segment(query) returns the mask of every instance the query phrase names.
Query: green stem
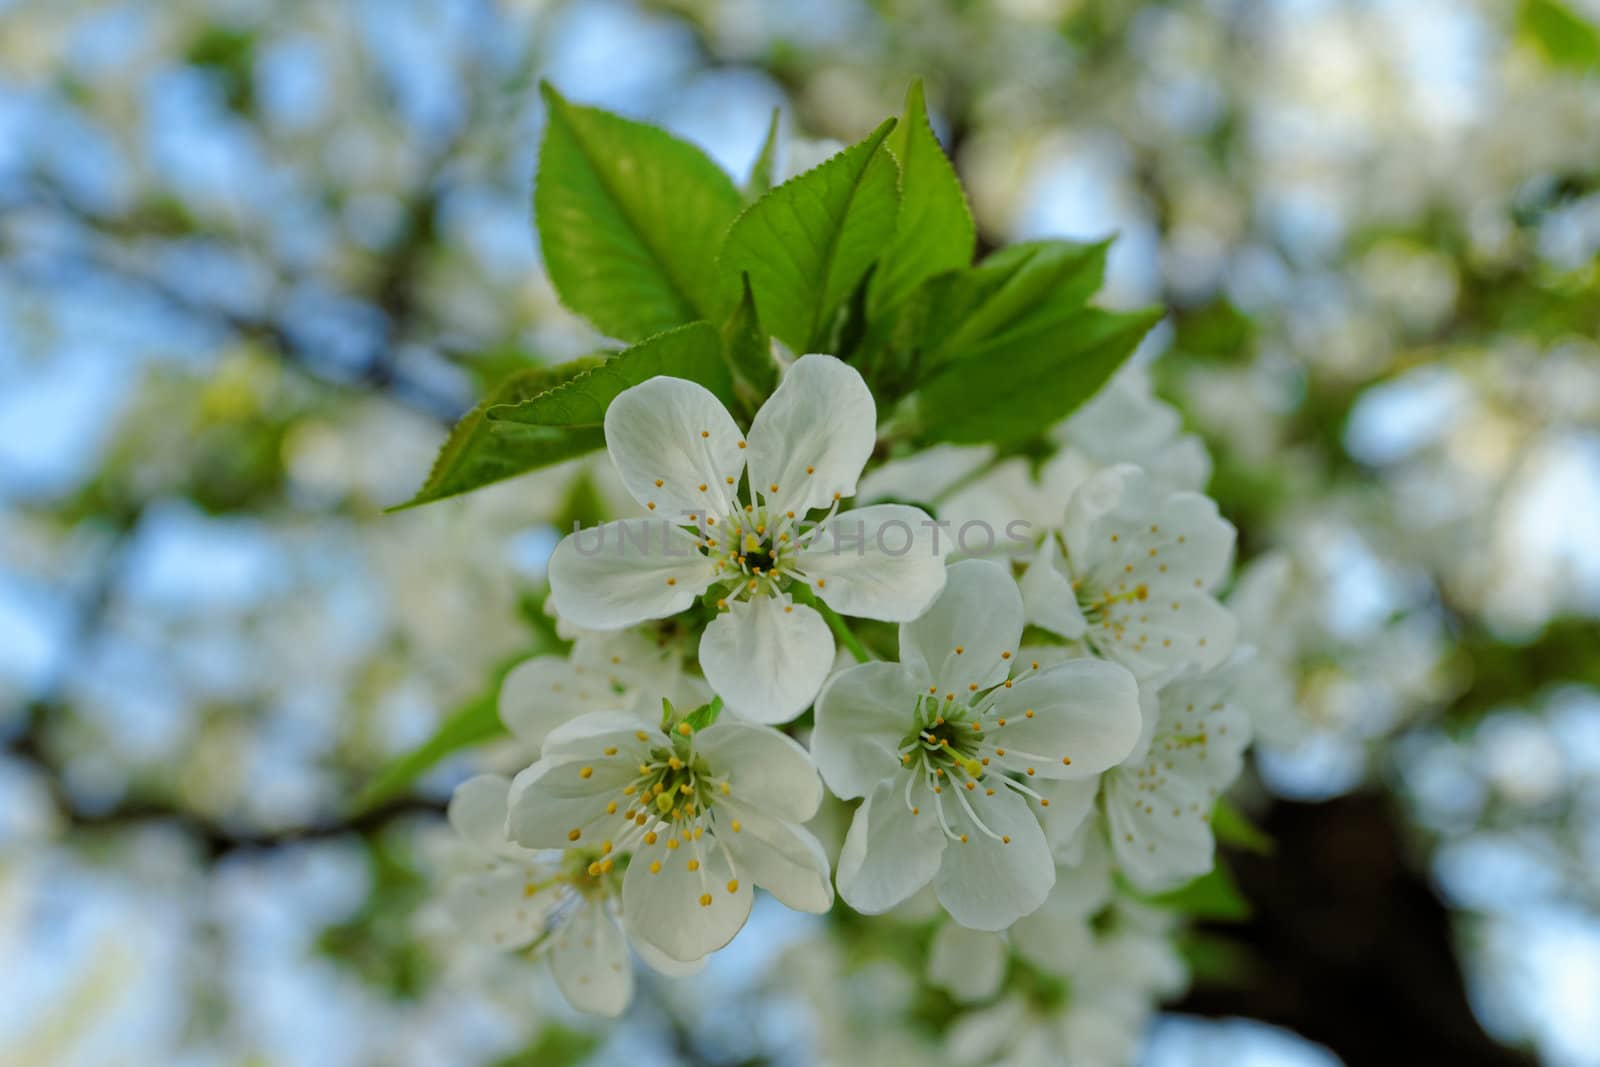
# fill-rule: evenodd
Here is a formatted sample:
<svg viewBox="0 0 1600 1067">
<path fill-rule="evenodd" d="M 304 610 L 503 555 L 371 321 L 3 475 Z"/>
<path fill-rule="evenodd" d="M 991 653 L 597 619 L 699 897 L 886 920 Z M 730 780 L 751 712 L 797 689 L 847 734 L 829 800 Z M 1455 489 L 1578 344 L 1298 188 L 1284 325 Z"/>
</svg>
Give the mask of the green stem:
<svg viewBox="0 0 1600 1067">
<path fill-rule="evenodd" d="M 802 583 L 796 583 L 791 589 L 794 599 L 813 607 L 820 613 L 836 637 L 847 649 L 859 664 L 872 661 L 873 656 L 840 616 L 824 603 L 815 597 L 809 587 Z"/>
</svg>

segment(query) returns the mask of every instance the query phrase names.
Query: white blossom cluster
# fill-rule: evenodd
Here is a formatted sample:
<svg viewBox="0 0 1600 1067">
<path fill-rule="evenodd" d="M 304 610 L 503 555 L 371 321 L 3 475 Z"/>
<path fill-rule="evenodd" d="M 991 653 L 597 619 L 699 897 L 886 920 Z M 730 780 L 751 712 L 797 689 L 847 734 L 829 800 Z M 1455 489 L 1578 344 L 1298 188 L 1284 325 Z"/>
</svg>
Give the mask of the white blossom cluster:
<svg viewBox="0 0 1600 1067">
<path fill-rule="evenodd" d="M 878 437 L 874 400 L 857 371 L 829 355 L 798 358 L 745 432 L 710 392 L 689 381 L 658 376 L 619 395 L 604 418 L 608 453 L 643 515 L 569 534 L 550 558 L 551 606 L 572 653 L 529 659 L 505 678 L 501 717 L 536 761 L 512 779 L 481 775 L 459 787 L 449 814 L 475 861 L 450 887 L 450 904 L 463 926 L 502 948 L 546 947 L 556 981 L 575 1008 L 615 1016 L 633 994 L 629 949 L 664 975 L 691 974 L 741 931 L 757 886 L 797 911 L 827 913 L 837 893 L 856 912 L 881 915 L 930 887 L 947 919 L 929 950 L 929 979 L 968 1001 L 993 997 L 1010 954 L 1068 984 L 1058 1012 L 1006 998 L 967 1020 L 953 1048 L 970 1048 L 972 1062 L 1053 1062 L 1062 1032 L 1092 1062 L 1125 1060 L 1157 998 L 1181 988 L 1184 968 L 1171 946 L 1171 917 L 1144 902 L 1212 869 L 1214 805 L 1240 772 L 1254 714 L 1270 714 L 1283 692 L 1217 595 L 1229 573 L 1235 532 L 1198 488 L 1209 474 L 1205 452 L 1134 372 L 1126 372 L 1058 429 L 1059 450 L 1040 469 L 978 451 L 936 450 L 882 466 L 862 485 Z M 839 800 L 860 801 L 836 856 L 806 828 L 824 798 L 824 784 Z M 898 657 L 878 660 L 849 631 L 848 617 L 898 623 Z M 1007 545 L 973 553 L 950 533 L 955 516 L 1011 531 Z M 940 517 L 903 503 L 850 504 L 870 497 L 929 500 Z M 839 667 L 836 635 L 860 661 Z"/>
</svg>

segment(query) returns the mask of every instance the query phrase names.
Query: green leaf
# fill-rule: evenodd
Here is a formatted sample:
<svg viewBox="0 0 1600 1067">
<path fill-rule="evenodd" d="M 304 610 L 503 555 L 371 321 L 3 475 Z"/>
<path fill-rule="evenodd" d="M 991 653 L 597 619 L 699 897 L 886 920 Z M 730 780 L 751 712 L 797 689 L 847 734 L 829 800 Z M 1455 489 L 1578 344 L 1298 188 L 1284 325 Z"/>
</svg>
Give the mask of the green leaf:
<svg viewBox="0 0 1600 1067">
<path fill-rule="evenodd" d="M 570 429 L 555 427 L 532 427 L 493 423 L 485 417 L 489 408 L 503 404 L 516 404 L 557 387 L 605 363 L 604 358 L 586 357 L 557 367 L 532 368 L 512 375 L 457 423 L 445 441 L 424 484 L 410 501 L 388 510 L 399 511 L 460 494 L 601 448 L 604 444 L 603 434 L 597 429 Z"/>
<path fill-rule="evenodd" d="M 1213 810 L 1211 826 L 1217 841 L 1262 855 L 1270 855 L 1275 849 L 1275 843 L 1272 838 L 1256 826 L 1226 798 L 1219 798 Z"/>
<path fill-rule="evenodd" d="M 967 357 L 1014 331 L 1035 329 L 1054 320 L 1071 316 L 1101 287 L 1109 241 L 1086 245 L 1061 241 L 1036 241 L 1011 246 L 990 256 L 974 269 L 936 278 L 925 296 L 929 308 L 923 326 L 930 366 Z"/>
<path fill-rule="evenodd" d="M 726 404 L 734 400 L 730 374 L 722 355 L 722 341 L 717 330 L 707 322 L 694 322 L 656 335 L 633 346 L 537 395 L 492 406 L 487 413 L 490 425 L 523 425 L 544 429 L 592 429 L 599 433 L 608 406 L 621 392 L 660 374 L 687 379 L 705 386 Z"/>
<path fill-rule="evenodd" d="M 778 385 L 778 369 L 772 355 L 770 339 L 760 321 L 748 275 L 743 275 L 741 300 L 722 330 L 723 353 L 735 378 L 735 390 L 747 415 L 751 416 Z"/>
<path fill-rule="evenodd" d="M 938 273 L 970 266 L 976 242 L 975 226 L 957 174 L 932 130 L 925 104 L 921 80 L 913 82 L 906 98 L 905 116 L 886 140 L 886 146 L 899 162 L 901 202 L 894 241 L 879 263 L 870 300 L 873 311 L 894 306 L 911 293 L 922 281 Z"/>
<path fill-rule="evenodd" d="M 1550 65 L 1570 70 L 1588 70 L 1600 65 L 1600 29 L 1559 0 L 1524 0 L 1517 11 L 1517 31 L 1540 51 Z"/>
<path fill-rule="evenodd" d="M 563 303 L 609 335 L 633 342 L 696 319 L 719 320 L 726 307 L 714 262 L 722 239 L 743 203 L 731 180 L 703 152 L 659 129 L 592 108 L 570 104 L 547 84 L 541 86 L 548 110 L 548 124 L 541 150 L 534 201 L 536 222 L 546 267 Z"/>
<path fill-rule="evenodd" d="M 1159 309 L 1117 314 L 1089 307 L 1065 314 L 1047 314 L 972 348 L 921 388 L 920 417 L 924 438 L 929 441 L 1010 443 L 1033 437 L 1069 414 L 1101 388 L 1161 317 Z"/>
<path fill-rule="evenodd" d="M 827 335 L 835 314 L 894 235 L 898 201 L 895 161 L 880 147 L 895 123 L 891 118 L 861 142 L 841 152 L 819 166 L 773 189 L 744 212 L 731 227 L 722 254 L 722 268 L 730 292 L 736 291 L 740 275 L 748 274 L 762 321 L 774 335 L 796 352 L 812 351 Z"/>
<path fill-rule="evenodd" d="M 1177 889 L 1162 894 L 1141 897 L 1145 902 L 1157 907 L 1178 911 L 1196 918 L 1226 921 L 1242 921 L 1249 918 L 1251 909 L 1228 868 L 1219 858 L 1213 870 Z"/>
<path fill-rule="evenodd" d="M 928 279 L 897 307 L 875 319 L 858 362 L 876 391 L 895 396 L 925 380 L 946 365 L 982 352 L 985 346 L 1012 331 L 1037 328 L 1056 319 L 1075 315 L 1102 284 L 1108 241 L 1087 245 L 1061 241 L 1035 241 L 1012 246 L 993 254 L 976 267 L 939 274 Z"/>
<path fill-rule="evenodd" d="M 662 713 L 660 727 L 663 731 L 668 730 L 676 719 L 676 715 L 674 707 L 668 698 L 662 697 Z"/>
<path fill-rule="evenodd" d="M 754 201 L 764 195 L 771 189 L 773 176 L 776 164 L 776 154 L 780 123 L 780 109 L 774 107 L 767 133 L 743 190 L 746 201 Z"/>
<path fill-rule="evenodd" d="M 352 814 L 360 814 L 399 796 L 419 777 L 446 756 L 459 750 L 506 733 L 498 714 L 498 696 L 501 683 L 512 668 L 533 653 L 530 651 L 508 660 L 495 669 L 491 684 L 482 692 L 450 714 L 429 739 L 388 765 L 358 793 L 352 803 Z"/>
<path fill-rule="evenodd" d="M 711 702 L 697 709 L 686 717 L 684 721 L 688 723 L 691 729 L 695 732 L 703 730 L 715 723 L 720 715 L 723 707 L 722 699 L 718 697 Z"/>
</svg>

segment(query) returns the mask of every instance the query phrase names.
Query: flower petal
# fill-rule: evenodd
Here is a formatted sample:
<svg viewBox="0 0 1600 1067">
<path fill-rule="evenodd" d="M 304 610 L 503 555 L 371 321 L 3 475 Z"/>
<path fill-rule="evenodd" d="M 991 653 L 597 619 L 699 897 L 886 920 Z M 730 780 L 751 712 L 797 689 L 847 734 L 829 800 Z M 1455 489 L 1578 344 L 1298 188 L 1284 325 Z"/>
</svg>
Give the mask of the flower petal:
<svg viewBox="0 0 1600 1067">
<path fill-rule="evenodd" d="M 816 725 L 811 738 L 812 753 L 824 780 L 835 795 L 847 799 L 865 795 L 880 781 L 900 771 L 899 745 L 911 726 L 917 698 L 914 683 L 896 663 L 872 662 L 850 667 L 834 676 L 819 696 L 815 710 Z"/>
<path fill-rule="evenodd" d="M 487 870 L 459 876 L 450 881 L 445 891 L 445 907 L 455 927 L 466 937 L 477 943 L 500 950 L 515 949 L 530 943 L 543 932 L 548 918 L 560 901 L 559 893 L 543 892 L 527 893 L 527 886 L 536 884 L 537 873 L 516 864 L 497 864 Z"/>
<path fill-rule="evenodd" d="M 1008 770 L 1036 777 L 1073 779 L 1097 775 L 1125 759 L 1139 739 L 1142 724 L 1138 683 L 1126 669 L 1103 660 L 1084 658 L 1064 662 L 1014 681 L 1011 687 L 994 690 L 993 709 L 1005 726 L 985 724 L 984 739 L 997 747 L 997 761 Z"/>
<path fill-rule="evenodd" d="M 707 681 L 735 713 L 752 722 L 772 724 L 790 721 L 810 704 L 826 679 L 834 657 L 834 639 L 823 618 L 809 606 L 792 604 L 787 597 L 757 596 L 747 601 L 736 601 L 707 626 L 699 646 L 700 663 Z"/>
<path fill-rule="evenodd" d="M 457 786 L 448 805 L 447 818 L 452 829 L 466 841 L 496 855 L 503 854 L 509 845 L 505 832 L 510 780 L 500 775 L 486 774 L 471 778 Z"/>
<path fill-rule="evenodd" d="M 601 904 L 585 903 L 554 934 L 550 956 L 550 966 L 555 981 L 568 1002 L 580 1012 L 615 1018 L 626 1008 L 633 996 L 633 973 L 625 936 L 617 922 Z"/>
<path fill-rule="evenodd" d="M 992 797 L 977 789 L 966 796 L 982 828 L 959 801 L 963 790 L 953 790 L 957 803 L 945 802 L 943 811 L 953 833 L 967 838 L 950 842 L 933 884 L 942 905 L 957 922 L 976 930 L 1003 930 L 1042 905 L 1055 880 L 1055 868 L 1041 827 L 1026 800 L 1012 790 L 1001 788 Z"/>
<path fill-rule="evenodd" d="M 967 560 L 948 566 L 945 588 L 923 616 L 900 627 L 900 659 L 912 676 L 949 691 L 965 692 L 972 683 L 983 689 L 997 684 L 1009 674 L 1009 661 L 1001 657 L 1017 650 L 1023 627 L 1022 602 L 1016 584 L 1004 566 L 987 560 Z"/>
<path fill-rule="evenodd" d="M 943 589 L 946 580 L 944 557 L 950 546 L 948 538 L 937 539 L 932 520 L 922 509 L 896 504 L 882 504 L 841 513 L 818 527 L 796 557 L 795 567 L 828 605 L 843 614 L 895 622 L 909 621 L 921 615 Z"/>
<path fill-rule="evenodd" d="M 717 805 L 719 824 L 717 840 L 732 852 L 738 875 L 765 889 L 786 906 L 799 911 L 822 915 L 832 907 L 834 895 L 827 856 L 814 836 L 794 823 L 772 817 L 752 807 L 724 801 Z"/>
<path fill-rule="evenodd" d="M 1027 622 L 1071 640 L 1082 638 L 1087 627 L 1069 576 L 1065 571 L 1056 536 L 1052 533 L 1046 536 L 1019 583 Z"/>
<path fill-rule="evenodd" d="M 803 355 L 788 370 L 777 389 L 756 414 L 749 435 L 749 462 L 752 491 L 764 497 L 770 510 L 801 513 L 856 494 L 857 482 L 876 441 L 875 405 L 870 391 L 856 369 L 829 355 Z"/>
<path fill-rule="evenodd" d="M 727 945 L 746 922 L 752 905 L 752 887 L 749 878 L 736 881 L 722 850 L 709 838 L 686 841 L 663 832 L 657 843 L 636 849 L 624 878 L 623 907 L 630 935 L 636 942 L 647 943 L 674 961 L 693 962 Z"/>
<path fill-rule="evenodd" d="M 1060 865 L 1081 862 L 1086 823 L 1092 812 L 1103 779 L 1093 777 L 1076 780 L 1051 780 L 1037 783 L 1032 788 L 1050 803 L 1041 807 L 1039 817 L 1053 855 Z"/>
<path fill-rule="evenodd" d="M 647 942 L 633 940 L 631 944 L 634 951 L 645 964 L 658 974 L 673 978 L 689 977 L 699 973 L 704 969 L 710 957 L 703 957 L 697 960 L 685 962 L 672 959 Z"/>
<path fill-rule="evenodd" d="M 731 510 L 727 502 L 745 464 L 744 437 L 722 403 L 702 385 L 678 378 L 657 377 L 619 393 L 606 410 L 604 426 L 607 449 L 630 495 L 654 513 L 675 523 L 684 522 L 689 514 L 724 514 Z"/>
<path fill-rule="evenodd" d="M 822 798 L 822 785 L 809 754 L 799 743 L 772 728 L 724 719 L 695 735 L 694 746 L 716 776 L 726 775 L 731 798 L 778 818 L 800 823 L 809 820 L 816 812 Z"/>
<path fill-rule="evenodd" d="M 591 765 L 573 761 L 554 761 L 543 759 L 518 774 L 512 782 L 508 800 L 507 837 L 526 848 L 569 848 L 579 842 L 598 845 L 620 826 L 620 817 L 606 811 L 607 796 L 618 796 L 635 774 L 635 769 L 616 761 Z M 581 773 L 585 766 L 591 767 L 592 774 L 585 778 Z"/>
<path fill-rule="evenodd" d="M 947 841 L 930 804 L 933 795 L 918 777 L 905 774 L 879 782 L 855 813 L 839 857 L 837 879 L 839 894 L 854 910 L 867 914 L 880 914 L 909 898 L 936 876 Z M 908 808 L 906 781 L 912 782 Z"/>
<path fill-rule="evenodd" d="M 1007 959 L 1006 938 L 1001 934 L 971 930 L 952 922 L 946 922 L 936 932 L 930 947 L 927 974 L 930 982 L 947 990 L 957 1001 L 967 1003 L 985 1000 L 997 993 L 1004 975 Z"/>
<path fill-rule="evenodd" d="M 548 569 L 554 603 L 561 616 L 578 625 L 600 630 L 619 629 L 652 619 L 669 617 L 688 608 L 715 578 L 715 567 L 701 551 L 696 537 L 663 519 L 642 518 L 616 521 L 568 535 L 555 548 Z"/>
<path fill-rule="evenodd" d="M 1119 465 L 1098 473 L 1075 494 L 1068 508 L 1066 539 L 1070 569 L 1097 620 L 1086 636 L 1100 654 L 1123 663 L 1141 679 L 1189 663 L 1209 669 L 1222 662 L 1235 645 L 1237 622 L 1209 593 L 1226 572 L 1234 540 L 1234 528 L 1217 514 L 1215 503 L 1191 491 L 1163 495 L 1148 476 L 1133 466 Z"/>
<path fill-rule="evenodd" d="M 1067 975 L 1082 966 L 1093 944 L 1093 938 L 1086 913 L 1077 909 L 1074 898 L 1061 892 L 1059 880 L 1057 888 L 1053 889 L 1040 908 L 1018 920 L 1013 928 L 1013 941 L 1019 955 L 1036 967 L 1050 974 Z"/>
<path fill-rule="evenodd" d="M 501 685 L 498 704 L 501 720 L 518 740 L 536 755 L 550 731 L 582 714 L 599 711 L 622 710 L 630 705 L 632 699 L 616 690 L 607 678 L 561 656 L 547 655 L 525 660 L 507 674 Z"/>
</svg>

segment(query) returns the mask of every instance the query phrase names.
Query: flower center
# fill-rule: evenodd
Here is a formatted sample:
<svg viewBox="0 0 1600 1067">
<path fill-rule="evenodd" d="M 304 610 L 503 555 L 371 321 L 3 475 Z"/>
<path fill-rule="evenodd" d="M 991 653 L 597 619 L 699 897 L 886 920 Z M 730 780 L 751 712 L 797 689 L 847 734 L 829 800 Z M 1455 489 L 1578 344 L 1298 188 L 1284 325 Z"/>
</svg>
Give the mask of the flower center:
<svg viewBox="0 0 1600 1067">
<path fill-rule="evenodd" d="M 1026 777 L 1034 777 L 1037 765 L 1055 760 L 1071 765 L 1070 755 L 1056 757 L 1010 748 L 1006 743 L 1006 729 L 1013 721 L 999 712 L 997 694 L 1012 687 L 1015 678 L 983 691 L 973 682 L 966 693 L 940 692 L 936 685 L 916 698 L 910 732 L 903 738 L 898 751 L 905 774 L 905 804 L 914 817 L 922 813 L 913 800 L 913 789 L 919 781 L 933 793 L 935 815 L 947 838 L 967 844 L 969 835 L 954 831 L 944 805 L 954 796 L 955 806 L 978 831 L 1007 845 L 1011 838 L 995 832 L 980 818 L 968 796 L 982 790 L 985 797 L 995 796 L 1000 789 L 1009 789 L 1048 808 L 1049 801 L 1023 783 Z M 1032 708 L 1015 714 L 1028 721 L 1037 715 Z M 1038 670 L 1036 661 L 1019 678 Z M 1009 661 L 1012 654 L 1004 652 L 1002 659 Z M 965 652 L 957 646 L 956 656 Z"/>
<path fill-rule="evenodd" d="M 726 884 L 727 893 L 737 893 L 739 882 L 732 854 L 714 834 L 720 828 L 713 814 L 717 798 L 731 793 L 728 776 L 715 774 L 703 756 L 694 751 L 693 732 L 683 723 L 673 734 L 659 734 L 634 775 L 605 806 L 606 815 L 619 816 L 615 830 L 599 845 L 599 853 L 584 870 L 591 877 L 601 877 L 613 871 L 615 855 L 662 843 L 669 854 L 666 860 L 650 860 L 647 869 L 651 875 L 662 873 L 664 862 L 683 862 L 688 872 L 700 874 L 696 900 L 707 908 L 713 902 L 704 865 L 710 849 L 718 849 L 733 876 Z M 568 839 L 576 842 L 582 835 L 580 827 L 570 830 Z M 738 819 L 727 824 L 734 834 L 742 831 Z M 636 735 L 641 742 L 651 742 L 651 735 L 642 730 Z M 588 778 L 594 767 L 579 767 L 578 775 Z M 616 749 L 607 749 L 602 756 L 616 756 Z"/>
</svg>

